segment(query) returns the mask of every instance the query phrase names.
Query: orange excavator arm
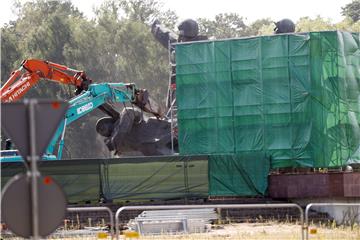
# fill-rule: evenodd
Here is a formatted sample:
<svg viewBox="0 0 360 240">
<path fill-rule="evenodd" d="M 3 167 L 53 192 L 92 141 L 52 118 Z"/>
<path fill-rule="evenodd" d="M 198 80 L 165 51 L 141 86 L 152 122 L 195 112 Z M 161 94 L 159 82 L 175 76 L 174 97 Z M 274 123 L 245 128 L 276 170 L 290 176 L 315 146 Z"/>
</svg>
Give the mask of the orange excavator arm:
<svg viewBox="0 0 360 240">
<path fill-rule="evenodd" d="M 0 92 L 0 102 L 12 102 L 22 98 L 22 96 L 32 88 L 42 78 L 64 84 L 72 85 L 76 87 L 76 94 L 78 94 L 83 90 L 87 90 L 91 80 L 87 78 L 84 72 L 69 68 L 63 65 L 46 61 L 35 59 L 29 59 L 23 61 L 20 68 L 12 72 L 10 77 L 5 84 L 1 87 Z"/>
</svg>

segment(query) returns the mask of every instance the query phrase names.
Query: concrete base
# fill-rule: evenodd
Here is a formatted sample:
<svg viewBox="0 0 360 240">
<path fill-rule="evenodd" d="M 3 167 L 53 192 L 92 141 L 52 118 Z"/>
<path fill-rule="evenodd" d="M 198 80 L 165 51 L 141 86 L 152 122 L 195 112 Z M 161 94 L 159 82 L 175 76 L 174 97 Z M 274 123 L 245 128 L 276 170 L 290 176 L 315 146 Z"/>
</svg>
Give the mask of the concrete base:
<svg viewBox="0 0 360 240">
<path fill-rule="evenodd" d="M 290 174 L 271 175 L 269 178 L 269 194 L 272 199 L 291 199 L 296 198 L 300 199 L 307 198 L 324 198 L 343 197 L 347 198 L 356 197 L 360 197 L 360 172 L 354 172 L 350 173 L 342 172 L 338 172 L 334 173 L 312 173 Z"/>
<path fill-rule="evenodd" d="M 348 173 L 344 172 L 328 173 L 313 173 L 287 174 L 271 175 L 269 178 L 269 194 L 272 199 L 287 199 L 304 207 L 310 203 L 360 203 L 360 172 L 354 172 Z M 360 223 L 360 207 L 327 206 L 325 207 L 316 207 L 310 208 L 319 212 L 324 212 L 330 215 L 339 224 L 347 223 L 348 224 L 355 220 L 355 222 Z"/>
</svg>

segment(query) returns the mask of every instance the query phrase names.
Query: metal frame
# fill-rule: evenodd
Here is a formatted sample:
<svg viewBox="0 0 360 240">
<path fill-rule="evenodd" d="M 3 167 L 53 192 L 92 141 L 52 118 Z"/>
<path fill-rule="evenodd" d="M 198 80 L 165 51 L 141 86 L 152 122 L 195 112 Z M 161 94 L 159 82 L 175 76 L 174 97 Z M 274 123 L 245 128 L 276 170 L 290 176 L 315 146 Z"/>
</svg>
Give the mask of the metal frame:
<svg viewBox="0 0 360 240">
<path fill-rule="evenodd" d="M 304 240 L 304 212 L 302 208 L 297 204 L 289 203 L 283 204 L 221 204 L 199 205 L 164 205 L 150 206 L 152 205 L 144 206 L 125 206 L 121 207 L 117 210 L 115 215 L 115 219 L 116 239 L 118 240 L 120 231 L 119 230 L 119 216 L 123 211 L 128 210 L 147 210 L 170 209 L 187 209 L 210 208 L 230 209 L 234 208 L 243 209 L 266 208 L 296 208 L 300 211 L 301 233 L 301 239 Z"/>
<path fill-rule="evenodd" d="M 137 225 L 139 232 L 140 235 L 143 235 L 144 233 L 144 223 L 151 221 L 158 221 L 163 223 L 172 219 L 161 219 L 163 220 L 157 219 L 147 219 L 145 220 L 137 220 Z M 183 228 L 184 233 L 188 233 L 188 231 L 187 220 L 184 218 L 175 218 L 170 222 L 174 222 L 181 223 Z"/>
<path fill-rule="evenodd" d="M 172 51 L 171 52 L 172 45 L 169 39 L 168 46 L 168 51 L 169 71 L 169 77 L 168 90 L 168 94 L 170 94 L 169 99 L 167 99 L 167 101 L 170 100 L 170 104 L 168 112 L 169 111 L 170 111 L 171 135 L 171 144 L 172 154 L 174 154 L 175 153 L 174 148 L 174 130 L 176 126 L 174 124 L 174 118 L 177 118 L 177 112 L 174 108 L 176 103 L 176 96 L 173 100 L 173 94 L 175 91 L 172 86 L 171 80 L 172 78 L 172 69 L 175 65 L 176 67 L 176 63 L 172 63 L 171 57 Z"/>
<path fill-rule="evenodd" d="M 113 213 L 110 208 L 106 207 L 70 207 L 66 209 L 68 210 L 66 211 L 71 212 L 80 212 L 97 211 L 105 211 L 109 213 L 111 229 L 110 227 L 111 236 L 111 239 L 113 239 L 114 233 L 114 217 Z"/>
<path fill-rule="evenodd" d="M 30 156 L 24 156 L 22 157 L 27 158 L 30 163 L 31 170 L 27 172 L 30 173 L 31 179 L 31 183 L 30 187 L 31 193 L 31 211 L 32 237 L 35 239 L 40 239 L 39 212 L 39 204 L 38 202 L 39 198 L 38 181 L 38 177 L 40 174 L 38 170 L 37 163 L 39 161 L 39 157 L 36 152 L 37 142 L 38 139 L 36 135 L 36 125 L 35 108 L 38 102 L 37 99 L 28 99 L 30 100 L 25 99 L 23 103 L 28 104 L 29 107 L 27 111 L 28 113 L 29 120 L 28 120 L 30 128 L 29 127 L 30 152 Z"/>
<path fill-rule="evenodd" d="M 191 226 L 197 227 L 192 223 L 196 221 L 203 224 L 204 229 L 205 228 L 205 224 L 210 222 L 212 220 L 218 219 L 218 214 L 215 208 L 211 208 L 207 209 L 202 208 L 200 209 L 192 209 L 160 210 L 144 211 L 134 219 L 137 224 L 139 234 L 142 235 L 144 234 L 143 228 L 145 224 L 143 223 L 147 223 L 155 225 L 171 223 L 182 223 L 182 231 L 181 232 L 186 234 L 191 233 Z"/>
<path fill-rule="evenodd" d="M 314 206 L 350 206 L 359 206 L 360 208 L 360 203 L 311 203 L 307 205 L 305 211 L 305 228 L 304 228 L 306 232 L 305 237 L 306 240 L 310 239 L 309 238 L 308 227 L 309 229 L 308 220 L 309 220 L 308 216 L 310 208 Z"/>
</svg>

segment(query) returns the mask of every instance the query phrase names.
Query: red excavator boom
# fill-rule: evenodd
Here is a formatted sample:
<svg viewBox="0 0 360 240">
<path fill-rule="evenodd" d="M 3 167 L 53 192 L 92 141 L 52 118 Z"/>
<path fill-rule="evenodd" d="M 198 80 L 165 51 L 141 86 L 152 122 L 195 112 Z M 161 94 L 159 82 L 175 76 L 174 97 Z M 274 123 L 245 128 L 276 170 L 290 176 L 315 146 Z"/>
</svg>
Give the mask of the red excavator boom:
<svg viewBox="0 0 360 240">
<path fill-rule="evenodd" d="M 47 61 L 35 59 L 29 59 L 23 61 L 20 68 L 12 72 L 10 77 L 5 84 L 1 87 L 0 92 L 0 102 L 12 102 L 22 98 L 22 96 L 32 88 L 41 78 L 56 82 L 75 86 L 77 95 L 83 90 L 87 90 L 88 86 L 91 82 L 91 80 L 87 78 L 85 72 L 72 69 L 63 65 L 58 64 Z"/>
</svg>

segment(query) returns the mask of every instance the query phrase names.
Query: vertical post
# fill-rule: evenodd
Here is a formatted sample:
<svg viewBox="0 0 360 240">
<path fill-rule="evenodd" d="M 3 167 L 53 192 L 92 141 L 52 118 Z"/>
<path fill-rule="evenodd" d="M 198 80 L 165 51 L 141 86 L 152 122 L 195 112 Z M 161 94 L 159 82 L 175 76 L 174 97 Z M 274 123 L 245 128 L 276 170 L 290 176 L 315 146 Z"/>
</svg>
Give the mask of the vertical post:
<svg viewBox="0 0 360 240">
<path fill-rule="evenodd" d="M 32 218 L 32 239 L 39 239 L 39 226 L 38 191 L 38 182 L 37 182 L 39 174 L 37 167 L 37 162 L 39 158 L 36 153 L 36 130 L 35 107 L 38 101 L 34 99 L 30 99 L 30 101 L 24 101 L 28 104 L 29 124 L 29 132 L 30 154 L 29 159 L 31 168 L 30 169 L 31 183 L 30 187 L 31 191 L 31 204 L 32 208 L 31 212 Z"/>
<path fill-rule="evenodd" d="M 169 78 L 168 92 L 169 96 L 167 100 L 168 101 L 170 101 L 170 117 L 171 123 L 170 121 L 171 127 L 171 146 L 172 154 L 174 154 L 174 122 L 173 103 L 173 96 L 172 81 L 172 77 L 173 69 L 172 71 L 173 66 L 171 56 L 171 43 L 169 38 L 168 45 L 168 56 L 170 69 Z"/>
</svg>

